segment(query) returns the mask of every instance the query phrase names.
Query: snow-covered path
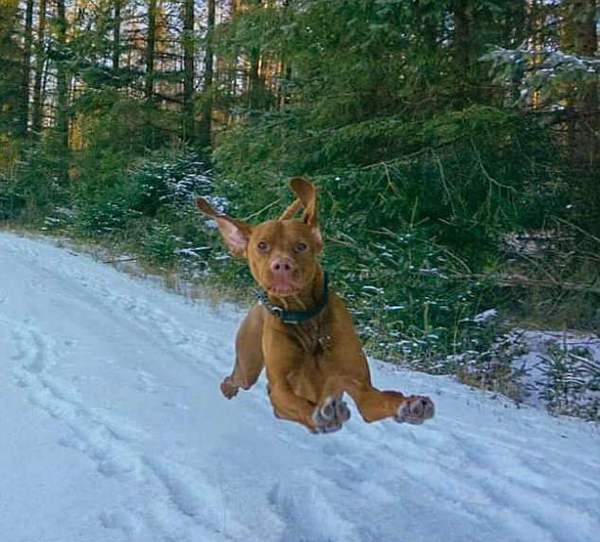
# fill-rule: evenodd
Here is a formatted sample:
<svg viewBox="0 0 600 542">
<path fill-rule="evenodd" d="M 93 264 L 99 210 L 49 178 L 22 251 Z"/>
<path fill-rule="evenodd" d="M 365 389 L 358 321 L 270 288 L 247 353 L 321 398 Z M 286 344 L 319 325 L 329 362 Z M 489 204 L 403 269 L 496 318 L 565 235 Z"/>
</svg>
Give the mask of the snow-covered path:
<svg viewBox="0 0 600 542">
<path fill-rule="evenodd" d="M 233 361 L 233 337 L 241 314 L 230 307 L 214 310 L 171 293 L 52 244 L 0 232 L 0 435 L 0 541 L 226 541 L 255 542 L 536 541 L 595 542 L 600 540 L 600 435 L 597 427 L 577 420 L 552 418 L 540 410 L 517 407 L 449 380 L 372 364 L 376 385 L 434 397 L 438 415 L 421 428 L 387 422 L 367 425 L 356 413 L 340 433 L 313 436 L 300 426 L 273 418 L 263 382 L 229 402 L 220 396 L 218 385 Z"/>
</svg>

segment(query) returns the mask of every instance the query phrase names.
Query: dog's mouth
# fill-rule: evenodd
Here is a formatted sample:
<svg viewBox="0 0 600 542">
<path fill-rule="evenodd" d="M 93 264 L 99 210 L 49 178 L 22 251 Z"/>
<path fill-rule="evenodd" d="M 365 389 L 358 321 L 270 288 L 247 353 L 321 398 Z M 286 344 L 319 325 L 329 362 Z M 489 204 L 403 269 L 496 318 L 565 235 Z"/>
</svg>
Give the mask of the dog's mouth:
<svg viewBox="0 0 600 542">
<path fill-rule="evenodd" d="M 285 278 L 271 280 L 267 288 L 266 289 L 270 294 L 282 297 L 295 295 L 299 293 L 302 289 L 302 285 L 296 281 Z"/>
<path fill-rule="evenodd" d="M 299 293 L 302 289 L 302 288 L 296 285 L 272 285 L 267 289 L 270 294 L 276 295 L 282 297 L 295 295 Z"/>
</svg>

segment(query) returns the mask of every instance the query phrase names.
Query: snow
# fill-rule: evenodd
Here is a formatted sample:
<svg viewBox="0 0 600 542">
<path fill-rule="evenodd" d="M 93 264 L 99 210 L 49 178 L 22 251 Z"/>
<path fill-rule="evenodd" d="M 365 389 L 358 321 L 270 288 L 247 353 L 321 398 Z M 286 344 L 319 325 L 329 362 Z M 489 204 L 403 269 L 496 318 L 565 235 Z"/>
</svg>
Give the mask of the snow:
<svg viewBox="0 0 600 542">
<path fill-rule="evenodd" d="M 553 386 L 568 386 L 569 390 L 562 389 L 558 393 L 563 404 L 562 409 L 566 411 L 576 411 L 600 402 L 600 391 L 598 387 L 600 371 L 600 337 L 593 334 L 580 334 L 564 331 L 514 330 L 513 339 L 526 348 L 526 352 L 514 359 L 513 366 L 522 372 L 521 383 L 528 392 L 524 399 L 527 404 L 546 408 L 549 403 L 547 396 Z M 552 347 L 556 350 L 554 357 L 569 358 L 569 371 L 565 370 L 560 383 L 553 382 L 551 377 Z M 577 355 L 578 350 L 585 352 L 587 356 Z"/>
<path fill-rule="evenodd" d="M 492 308 L 485 311 L 477 315 L 473 318 L 473 322 L 481 324 L 493 319 L 497 316 L 498 313 L 497 309 Z"/>
<path fill-rule="evenodd" d="M 58 248 L 49 242 L 0 233 L 0 396 L 2 400 L 0 466 L 0 541 L 193 541 L 296 542 L 471 541 L 596 542 L 600 530 L 600 434 L 597 426 L 576 419 L 554 418 L 539 408 L 522 407 L 461 385 L 448 378 L 414 373 L 372 361 L 374 379 L 378 386 L 431 395 L 437 407 L 437 418 L 420 427 L 401 425 L 389 421 L 366 425 L 355 412 L 342 431 L 328 435 L 311 435 L 301 426 L 273 418 L 263 382 L 229 402 L 220 396 L 218 385 L 233 363 L 233 337 L 242 313 L 231 305 L 214 308 L 165 291 L 159 285 L 132 278 L 85 255 Z"/>
</svg>

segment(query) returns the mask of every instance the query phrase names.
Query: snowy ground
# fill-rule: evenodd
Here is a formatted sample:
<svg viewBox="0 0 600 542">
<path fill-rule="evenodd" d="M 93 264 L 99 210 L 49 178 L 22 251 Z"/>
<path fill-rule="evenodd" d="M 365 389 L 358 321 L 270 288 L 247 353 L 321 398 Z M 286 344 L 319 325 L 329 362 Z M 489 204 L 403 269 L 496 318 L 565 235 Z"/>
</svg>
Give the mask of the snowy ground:
<svg viewBox="0 0 600 542">
<path fill-rule="evenodd" d="M 367 425 L 356 414 L 340 433 L 314 436 L 298 425 L 273 418 L 263 382 L 229 403 L 219 395 L 218 385 L 233 361 L 233 336 L 241 314 L 229 306 L 216 311 L 120 273 L 111 268 L 45 242 L 0 233 L 0 396 L 2 400 L 0 464 L 0 541 L 227 541 L 260 542 L 537 541 L 593 542 L 600 540 L 600 435 L 598 427 L 579 420 L 552 418 L 541 409 L 515 406 L 446 379 L 374 365 L 374 379 L 381 387 L 431 395 L 437 404 L 437 418 L 419 428 L 387 422 Z"/>
</svg>

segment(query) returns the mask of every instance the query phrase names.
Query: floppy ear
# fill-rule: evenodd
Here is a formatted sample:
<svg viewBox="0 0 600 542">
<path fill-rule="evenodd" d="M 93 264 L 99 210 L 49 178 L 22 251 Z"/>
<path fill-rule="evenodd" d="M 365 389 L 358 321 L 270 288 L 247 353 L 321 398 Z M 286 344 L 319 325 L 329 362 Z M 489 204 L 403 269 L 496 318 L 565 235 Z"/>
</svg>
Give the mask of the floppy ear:
<svg viewBox="0 0 600 542">
<path fill-rule="evenodd" d="M 317 194 L 319 190 L 312 183 L 303 177 L 293 177 L 290 182 L 291 188 L 302 203 L 304 210 L 302 219 L 312 230 L 319 244 L 319 251 L 322 247 L 322 236 L 318 224 Z"/>
<path fill-rule="evenodd" d="M 247 245 L 252 230 L 251 226 L 242 222 L 217 213 L 205 199 L 201 198 L 197 198 L 196 202 L 198 208 L 201 212 L 215 220 L 223 238 L 232 253 L 236 257 L 245 257 Z"/>
<path fill-rule="evenodd" d="M 301 207 L 303 203 L 299 199 L 295 199 L 293 203 L 289 205 L 279 218 L 279 221 L 292 219 L 296 213 Z"/>
</svg>

